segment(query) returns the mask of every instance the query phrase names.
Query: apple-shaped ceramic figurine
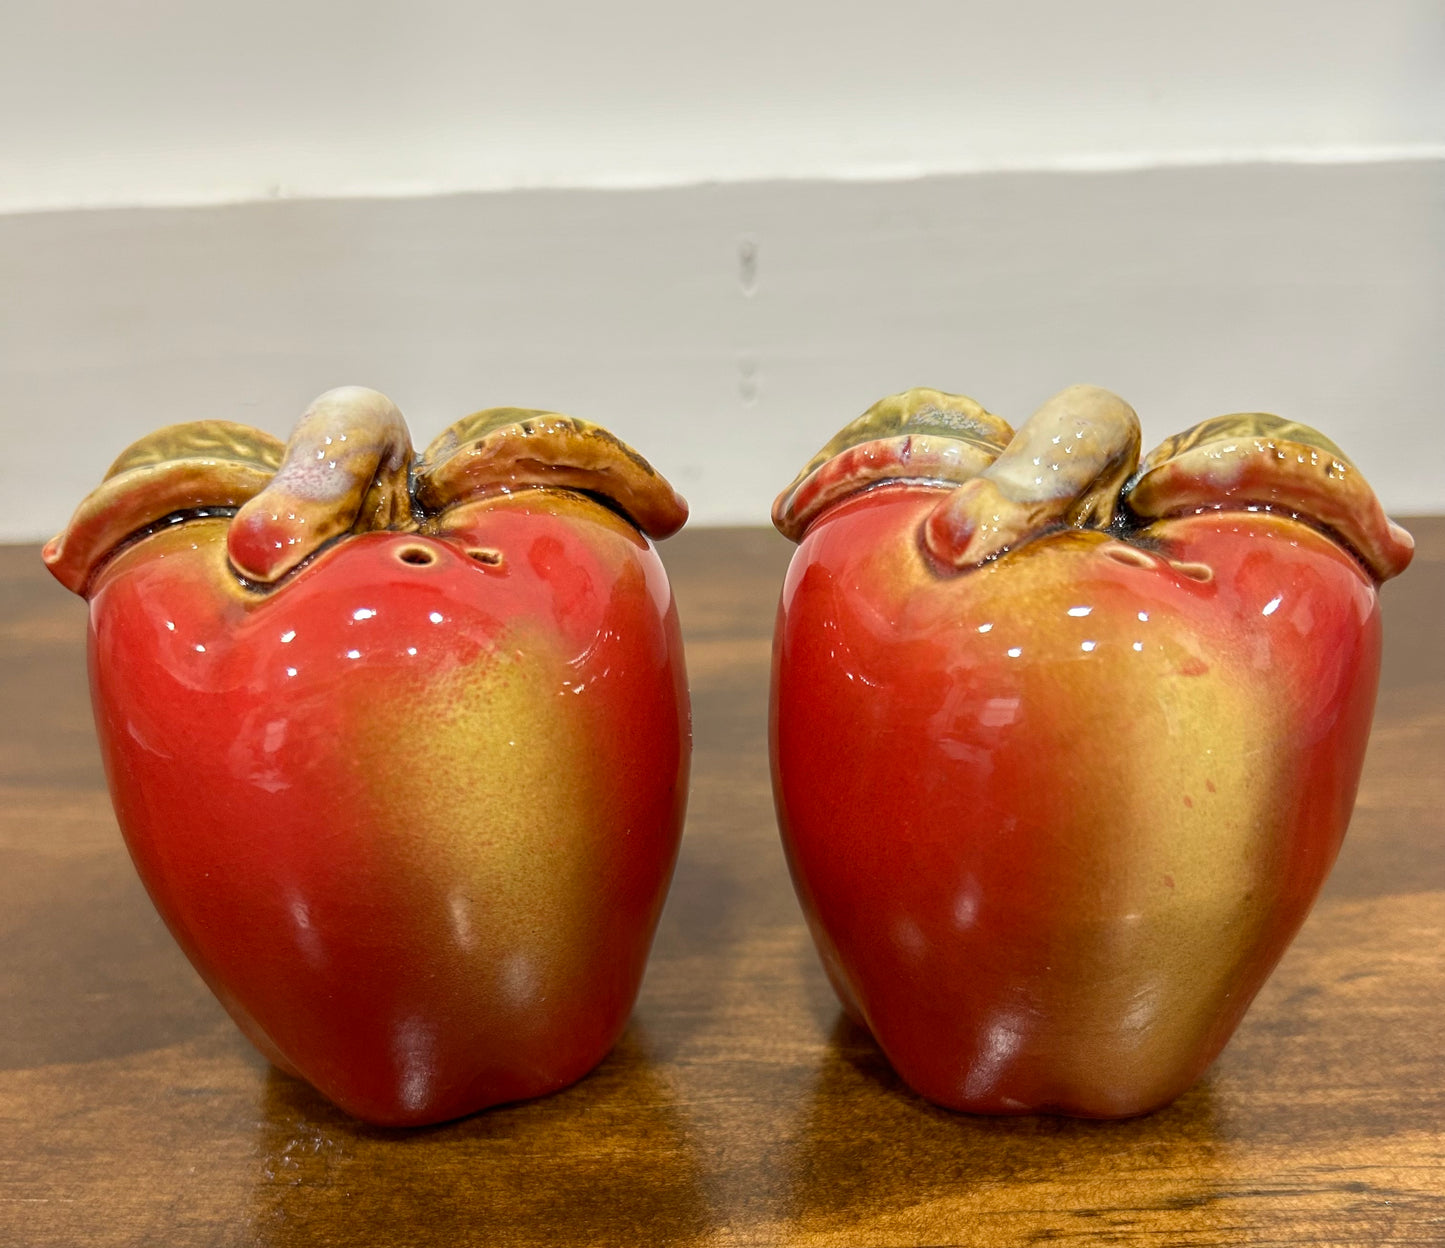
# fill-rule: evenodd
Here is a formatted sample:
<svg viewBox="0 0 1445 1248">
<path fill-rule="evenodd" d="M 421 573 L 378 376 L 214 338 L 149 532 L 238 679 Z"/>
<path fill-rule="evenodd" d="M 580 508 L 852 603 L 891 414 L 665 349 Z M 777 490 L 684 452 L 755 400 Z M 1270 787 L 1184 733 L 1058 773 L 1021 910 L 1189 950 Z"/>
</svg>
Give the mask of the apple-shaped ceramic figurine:
<svg viewBox="0 0 1445 1248">
<path fill-rule="evenodd" d="M 90 602 L 89 659 L 95 720 L 117 817 L 142 880 L 181 948 L 260 1051 L 358 1117 L 391 1126 L 433 1122 L 558 1089 L 588 1072 L 612 1046 L 629 1016 L 678 849 L 691 747 L 680 630 L 666 575 L 649 541 L 681 527 L 686 505 L 638 454 L 599 427 L 550 413 L 500 408 L 460 420 L 417 458 L 398 409 L 378 392 L 348 387 L 320 397 L 286 444 L 246 427 L 212 420 L 163 429 L 126 450 L 44 554 L 54 575 Z"/>
<path fill-rule="evenodd" d="M 1407 566 L 1413 546 L 1341 451 L 1314 430 L 1261 413 L 1221 417 L 1170 440 L 1140 462 L 1136 413 L 1110 392 L 1079 385 L 1053 398 L 1017 432 L 969 399 L 920 389 L 883 401 L 840 433 L 777 500 L 774 521 L 799 546 L 785 579 L 775 640 L 770 733 L 776 800 L 789 866 L 821 957 L 841 999 L 915 1091 L 945 1106 L 982 1113 L 1058 1112 L 1099 1118 L 1138 1114 L 1170 1102 L 1210 1065 L 1301 924 L 1337 854 L 1352 808 L 1374 706 L 1380 650 L 1378 585 Z"/>
</svg>

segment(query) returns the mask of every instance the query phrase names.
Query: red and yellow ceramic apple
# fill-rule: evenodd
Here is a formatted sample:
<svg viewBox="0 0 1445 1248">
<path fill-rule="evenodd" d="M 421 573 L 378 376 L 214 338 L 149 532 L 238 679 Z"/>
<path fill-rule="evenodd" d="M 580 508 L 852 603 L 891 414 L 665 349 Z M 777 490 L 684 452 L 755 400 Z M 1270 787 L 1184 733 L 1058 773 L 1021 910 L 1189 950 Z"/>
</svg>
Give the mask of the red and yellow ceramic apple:
<svg viewBox="0 0 1445 1248">
<path fill-rule="evenodd" d="M 1305 917 L 1335 857 L 1351 813 L 1376 694 L 1380 645 L 1377 586 L 1409 563 L 1411 545 L 1343 454 L 1315 431 L 1264 414 L 1221 417 L 1167 442 L 1139 463 L 1138 420 L 1125 402 L 1103 390 L 1077 386 L 1053 398 L 1018 433 L 968 399 L 919 389 L 883 402 L 842 432 L 777 501 L 775 523 L 800 545 L 787 576 L 776 634 L 771 726 L 775 792 L 790 868 L 824 963 L 847 1010 L 866 1025 L 903 1078 L 927 1098 L 965 1111 L 1123 1116 L 1158 1108 L 1190 1085 L 1217 1055 Z"/>
<path fill-rule="evenodd" d="M 557 1089 L 581 1077 L 608 1052 L 628 1018 L 674 862 L 685 802 L 690 736 L 682 647 L 667 578 L 649 542 L 682 526 L 686 506 L 640 456 L 598 427 L 552 414 L 500 408 L 461 420 L 416 458 L 398 409 L 376 392 L 343 388 L 316 400 L 286 447 L 252 428 L 210 421 L 162 430 L 128 449 L 44 555 L 57 578 L 90 601 L 90 671 L 97 728 L 117 816 L 141 876 L 172 933 L 239 1025 L 268 1057 L 359 1117 L 383 1124 L 421 1124 Z"/>
</svg>

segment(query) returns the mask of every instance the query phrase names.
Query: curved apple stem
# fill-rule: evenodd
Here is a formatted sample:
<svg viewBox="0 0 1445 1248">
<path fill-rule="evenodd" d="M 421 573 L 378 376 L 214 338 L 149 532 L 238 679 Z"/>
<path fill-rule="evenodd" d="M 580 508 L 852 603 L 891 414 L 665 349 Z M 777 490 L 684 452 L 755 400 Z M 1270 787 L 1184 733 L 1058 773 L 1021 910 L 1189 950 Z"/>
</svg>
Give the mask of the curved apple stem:
<svg viewBox="0 0 1445 1248">
<path fill-rule="evenodd" d="M 948 567 L 961 569 L 982 564 L 1049 528 L 1060 525 L 1107 527 L 1113 522 L 1121 490 L 1138 463 L 1141 436 L 1138 418 L 1132 407 L 1112 392 L 1094 386 L 1073 385 L 1048 400 L 1018 431 L 1000 456 L 983 472 L 945 497 L 926 518 L 922 540 L 932 556 Z"/>
<path fill-rule="evenodd" d="M 227 535 L 228 554 L 235 570 L 249 580 L 269 584 L 290 571 L 327 541 L 343 533 L 388 529 L 406 531 L 416 528 L 409 491 L 409 472 L 413 454 L 409 432 L 398 408 L 384 394 L 361 387 L 343 387 L 326 392 L 311 404 L 294 429 L 279 470 L 266 487 L 237 511 Z"/>
</svg>

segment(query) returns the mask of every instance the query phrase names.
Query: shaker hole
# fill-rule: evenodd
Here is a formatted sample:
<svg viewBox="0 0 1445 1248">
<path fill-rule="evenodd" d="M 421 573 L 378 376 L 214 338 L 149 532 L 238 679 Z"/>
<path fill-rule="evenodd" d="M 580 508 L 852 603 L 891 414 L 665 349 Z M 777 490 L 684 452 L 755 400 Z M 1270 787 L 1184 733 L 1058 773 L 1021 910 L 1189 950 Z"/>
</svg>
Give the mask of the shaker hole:
<svg viewBox="0 0 1445 1248">
<path fill-rule="evenodd" d="M 502 553 L 494 548 L 474 548 L 467 551 L 468 555 L 477 562 L 489 566 L 499 566 L 502 561 Z"/>
<path fill-rule="evenodd" d="M 1109 546 L 1105 552 L 1107 556 L 1115 561 L 1125 565 L 1139 568 L 1148 569 L 1155 566 L 1153 558 L 1145 552 L 1135 547 L 1120 543 L 1114 543 Z"/>
<path fill-rule="evenodd" d="M 1200 583 L 1207 583 L 1213 580 L 1213 571 L 1211 565 L 1195 562 L 1190 563 L 1178 562 L 1171 562 L 1171 565 L 1178 574 Z"/>
<path fill-rule="evenodd" d="M 435 553 L 427 547 L 414 545 L 404 547 L 397 552 L 397 558 L 404 563 L 420 566 L 426 566 L 434 563 L 436 559 Z"/>
</svg>

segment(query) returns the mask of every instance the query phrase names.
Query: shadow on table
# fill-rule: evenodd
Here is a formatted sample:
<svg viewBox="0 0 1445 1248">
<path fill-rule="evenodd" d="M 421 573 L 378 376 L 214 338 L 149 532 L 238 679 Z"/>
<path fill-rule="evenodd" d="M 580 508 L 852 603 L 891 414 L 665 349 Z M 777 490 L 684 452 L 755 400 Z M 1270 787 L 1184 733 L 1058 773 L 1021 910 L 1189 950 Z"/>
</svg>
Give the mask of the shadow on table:
<svg viewBox="0 0 1445 1248">
<path fill-rule="evenodd" d="M 482 1112 L 457 1122 L 413 1131 L 376 1129 L 347 1118 L 306 1085 L 272 1070 L 265 1089 L 252 1224 L 255 1244 L 268 1248 L 323 1245 L 529 1245 L 576 1243 L 592 1245 L 687 1244 L 703 1239 L 712 1225 L 695 1152 L 665 1080 L 649 1057 L 646 1038 L 634 1024 L 602 1065 L 578 1084 L 550 1097 Z"/>
<path fill-rule="evenodd" d="M 1228 1166 L 1228 1147 L 1220 1139 L 1214 1094 L 1207 1079 L 1163 1111 L 1115 1123 L 1043 1116 L 987 1118 L 952 1112 L 931 1104 L 907 1089 L 864 1028 L 840 1015 L 787 1160 L 785 1214 L 801 1242 L 852 1232 L 861 1242 L 998 1243 L 1132 1234 L 1163 1220 L 1197 1235 L 1223 1215 L 1212 1206 L 1221 1170 Z"/>
</svg>

